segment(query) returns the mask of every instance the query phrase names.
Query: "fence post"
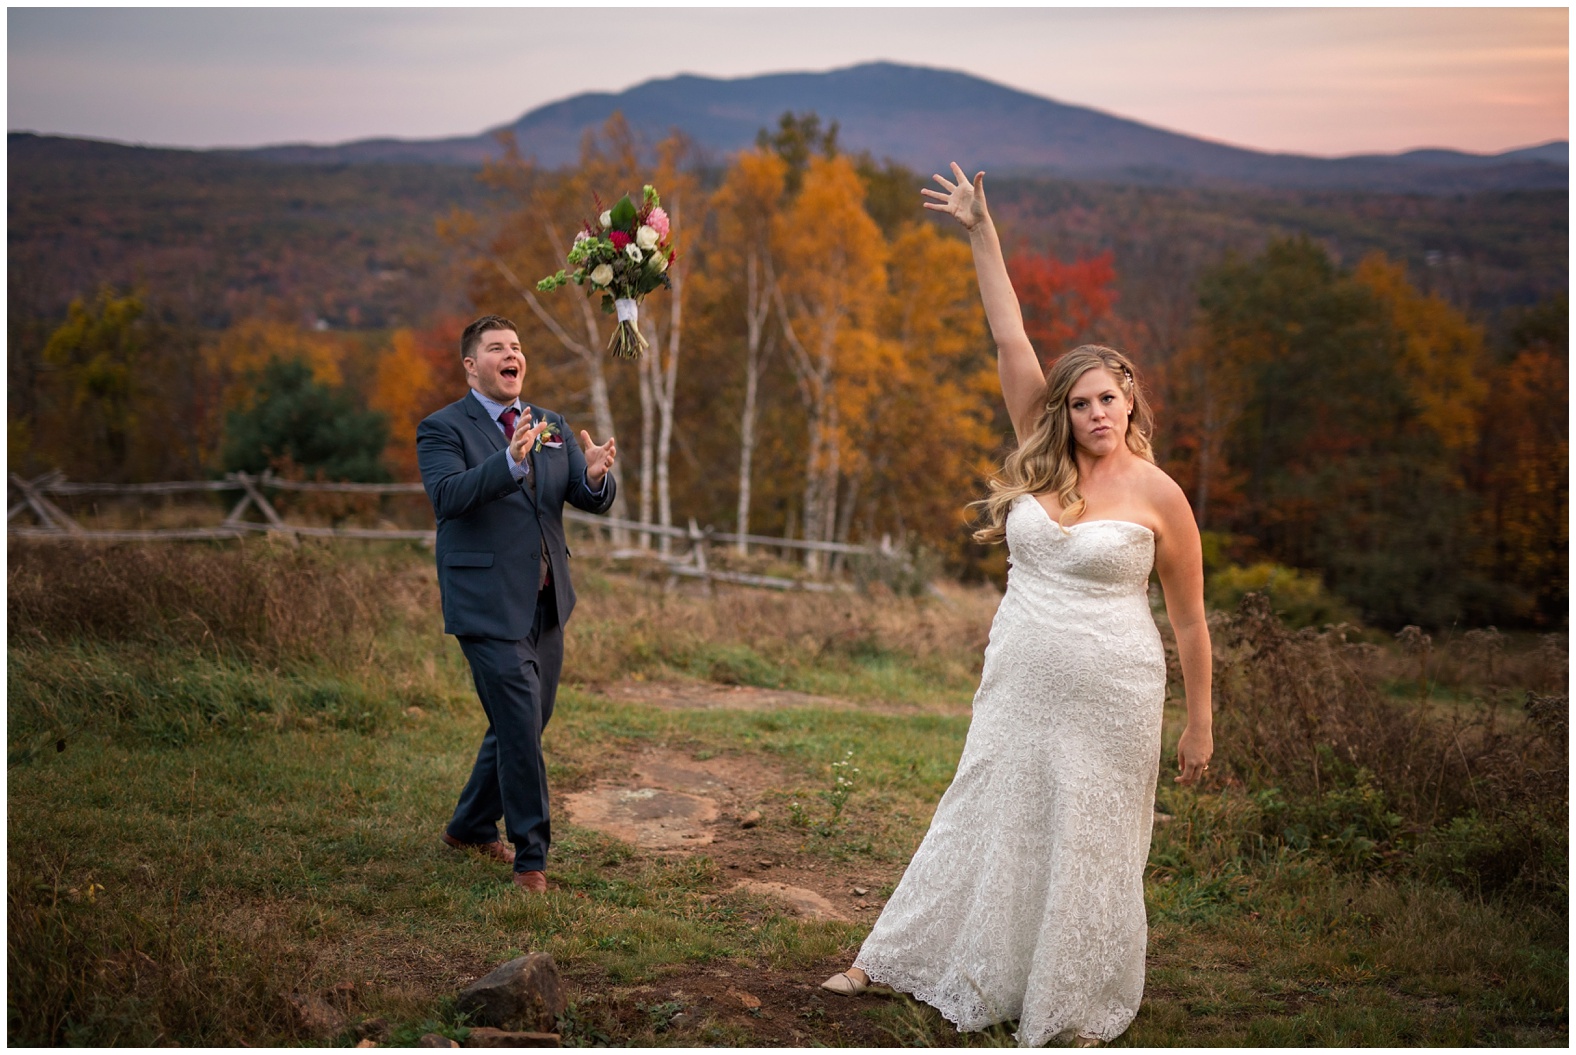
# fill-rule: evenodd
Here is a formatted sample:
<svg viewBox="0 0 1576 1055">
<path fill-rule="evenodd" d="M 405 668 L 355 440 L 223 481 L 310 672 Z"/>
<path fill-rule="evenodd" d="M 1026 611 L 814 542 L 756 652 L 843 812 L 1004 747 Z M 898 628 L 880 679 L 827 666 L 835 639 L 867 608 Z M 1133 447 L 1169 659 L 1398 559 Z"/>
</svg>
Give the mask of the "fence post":
<svg viewBox="0 0 1576 1055">
<path fill-rule="evenodd" d="M 86 533 L 73 519 L 41 493 L 39 488 L 62 481 L 64 477 L 57 469 L 30 482 L 13 472 L 9 476 L 11 482 L 23 493 L 24 502 L 12 507 L 8 516 L 8 520 L 25 506 L 30 507 L 45 527 L 67 534 L 80 536 Z"/>
<path fill-rule="evenodd" d="M 299 539 L 295 532 L 283 520 L 255 485 L 255 479 L 243 470 L 228 475 L 240 483 L 245 493 L 241 501 L 232 509 L 225 522 L 228 525 L 239 526 L 244 523 L 239 517 L 248 504 L 255 505 L 269 523 L 269 531 L 283 534 L 292 546 L 299 545 Z M 268 476 L 265 472 L 263 480 Z"/>
<path fill-rule="evenodd" d="M 697 569 L 701 572 L 707 595 L 712 596 L 714 591 L 708 564 L 706 551 L 708 543 L 706 536 L 701 531 L 695 519 L 691 517 L 688 524 L 688 532 L 692 547 L 692 554 Z"/>
</svg>

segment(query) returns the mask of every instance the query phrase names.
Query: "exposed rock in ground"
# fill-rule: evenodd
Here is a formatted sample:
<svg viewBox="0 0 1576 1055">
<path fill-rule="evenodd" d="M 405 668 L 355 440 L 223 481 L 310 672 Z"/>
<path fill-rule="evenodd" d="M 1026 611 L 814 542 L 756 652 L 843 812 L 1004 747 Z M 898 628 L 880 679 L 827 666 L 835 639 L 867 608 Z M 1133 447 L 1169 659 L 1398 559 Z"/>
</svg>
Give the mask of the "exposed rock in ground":
<svg viewBox="0 0 1576 1055">
<path fill-rule="evenodd" d="M 843 915 L 824 897 L 815 891 L 782 883 L 753 880 L 745 880 L 734 888 L 771 899 L 785 905 L 798 915 L 811 919 L 847 922 L 847 918 Z"/>
<path fill-rule="evenodd" d="M 749 993 L 738 989 L 730 989 L 727 994 L 739 1002 L 741 1006 L 747 1009 L 756 1009 L 761 1007 L 761 1003 L 760 999 Z"/>
<path fill-rule="evenodd" d="M 435 1033 L 427 1033 L 417 1041 L 416 1046 L 426 1048 L 456 1048 L 460 1046 L 456 1041 Z"/>
<path fill-rule="evenodd" d="M 549 954 L 533 953 L 511 960 L 465 988 L 457 1000 L 458 1009 L 471 1014 L 472 1020 L 483 1026 L 506 1029 L 511 1028 L 546 1033 L 556 1029 L 557 1017 L 567 1011 L 567 999 L 555 963 Z"/>
<path fill-rule="evenodd" d="M 387 1039 L 390 1031 L 390 1025 L 384 1017 L 377 1017 L 358 1023 L 355 1028 L 356 1032 L 360 1038 L 378 1041 Z"/>
<path fill-rule="evenodd" d="M 714 838 L 708 826 L 719 816 L 719 805 L 711 798 L 648 787 L 635 788 L 604 788 L 567 795 L 566 804 L 571 821 L 647 849 L 685 850 L 710 844 Z"/>
</svg>

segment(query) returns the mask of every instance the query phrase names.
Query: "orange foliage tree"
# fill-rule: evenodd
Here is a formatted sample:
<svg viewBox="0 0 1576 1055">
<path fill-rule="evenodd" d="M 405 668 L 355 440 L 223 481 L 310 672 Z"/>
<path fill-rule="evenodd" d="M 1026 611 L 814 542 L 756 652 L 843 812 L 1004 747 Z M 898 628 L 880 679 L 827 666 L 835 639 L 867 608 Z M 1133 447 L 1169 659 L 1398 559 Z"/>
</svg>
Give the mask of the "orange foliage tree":
<svg viewBox="0 0 1576 1055">
<path fill-rule="evenodd" d="M 377 358 L 376 375 L 371 384 L 368 399 L 370 407 L 386 414 L 390 438 L 383 458 L 397 480 L 419 481 L 415 447 L 416 428 L 423 418 L 467 393 L 457 342 L 467 320 L 447 318 L 421 329 L 401 328 L 392 332 L 388 345 Z"/>
<path fill-rule="evenodd" d="M 773 224 L 773 257 L 777 266 L 774 289 L 778 314 L 806 417 L 807 439 L 804 454 L 803 535 L 807 540 L 831 541 L 836 533 L 840 483 L 845 474 L 860 471 L 861 449 L 847 430 L 861 428 L 880 374 L 895 361 L 895 348 L 878 330 L 879 313 L 887 292 L 887 245 L 878 227 L 863 208 L 863 183 L 847 158 L 811 158 L 802 186 L 792 205 Z M 806 564 L 814 568 L 820 563 L 815 551 L 807 551 Z"/>
</svg>

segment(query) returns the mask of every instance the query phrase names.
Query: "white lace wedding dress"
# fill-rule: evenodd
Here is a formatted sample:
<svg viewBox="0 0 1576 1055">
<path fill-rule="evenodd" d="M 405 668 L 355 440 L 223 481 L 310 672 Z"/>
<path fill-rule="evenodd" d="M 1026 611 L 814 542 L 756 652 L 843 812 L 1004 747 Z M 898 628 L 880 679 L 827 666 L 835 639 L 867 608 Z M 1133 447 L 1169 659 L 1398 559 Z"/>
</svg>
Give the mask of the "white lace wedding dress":
<svg viewBox="0 0 1576 1055">
<path fill-rule="evenodd" d="M 938 804 L 930 828 L 854 962 L 872 978 L 932 1005 L 963 1032 L 1017 1019 L 1019 1044 L 1035 1047 L 1066 1033 L 1115 1039 L 1134 1019 L 1142 995 L 1147 934 L 1142 878 L 1150 844 L 1166 674 L 1164 652 L 1146 597 L 1155 541 L 1148 528 L 1127 521 L 1093 520 L 1062 529 L 1035 498 L 1026 495 L 1013 506 L 1006 521 L 1010 563 L 1007 589 L 992 625 L 969 731 L 953 782 Z"/>
</svg>

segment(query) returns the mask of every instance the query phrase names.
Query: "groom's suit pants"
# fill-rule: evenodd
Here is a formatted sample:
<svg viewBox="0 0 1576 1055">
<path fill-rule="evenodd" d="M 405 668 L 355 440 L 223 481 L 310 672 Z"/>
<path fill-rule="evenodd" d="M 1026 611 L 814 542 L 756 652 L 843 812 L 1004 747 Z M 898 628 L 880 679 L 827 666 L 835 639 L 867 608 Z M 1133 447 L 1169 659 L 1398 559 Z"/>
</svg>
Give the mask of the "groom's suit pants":
<svg viewBox="0 0 1576 1055">
<path fill-rule="evenodd" d="M 515 872 L 544 870 L 550 838 L 548 785 L 540 738 L 552 714 L 563 659 L 563 633 L 552 588 L 539 590 L 533 627 L 528 637 L 518 641 L 462 636 L 458 638 L 471 669 L 476 691 L 490 723 L 448 829 L 450 835 L 466 843 L 487 843 L 498 839 L 496 820 L 503 817 L 506 837 L 516 850 Z"/>
</svg>

